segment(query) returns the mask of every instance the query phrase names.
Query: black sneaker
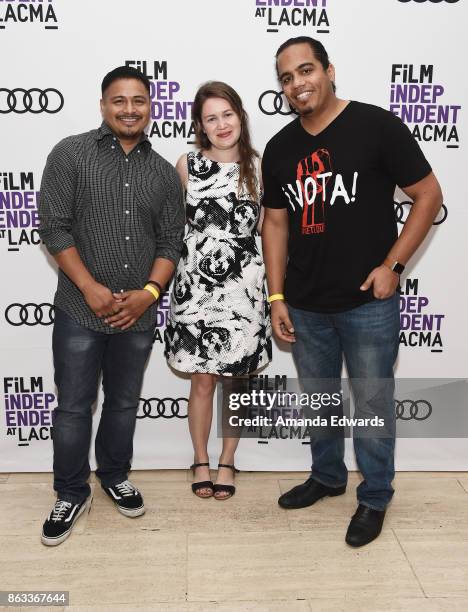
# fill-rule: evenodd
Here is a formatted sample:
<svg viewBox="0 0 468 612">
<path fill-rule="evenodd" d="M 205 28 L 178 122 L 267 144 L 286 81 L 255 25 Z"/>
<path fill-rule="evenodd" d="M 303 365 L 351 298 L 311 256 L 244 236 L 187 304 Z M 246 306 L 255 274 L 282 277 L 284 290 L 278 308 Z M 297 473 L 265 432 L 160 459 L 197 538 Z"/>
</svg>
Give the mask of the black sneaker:
<svg viewBox="0 0 468 612">
<path fill-rule="evenodd" d="M 121 513 L 128 517 L 136 517 L 146 513 L 142 496 L 138 490 L 127 480 L 123 481 L 123 482 L 110 487 L 101 486 L 103 489 L 114 502 Z"/>
<path fill-rule="evenodd" d="M 48 546 L 54 546 L 59 544 L 65 540 L 70 535 L 74 525 L 80 515 L 84 512 L 88 500 L 83 501 L 81 504 L 74 504 L 63 500 L 57 499 L 54 507 L 44 523 L 41 538 L 42 543 Z"/>
</svg>

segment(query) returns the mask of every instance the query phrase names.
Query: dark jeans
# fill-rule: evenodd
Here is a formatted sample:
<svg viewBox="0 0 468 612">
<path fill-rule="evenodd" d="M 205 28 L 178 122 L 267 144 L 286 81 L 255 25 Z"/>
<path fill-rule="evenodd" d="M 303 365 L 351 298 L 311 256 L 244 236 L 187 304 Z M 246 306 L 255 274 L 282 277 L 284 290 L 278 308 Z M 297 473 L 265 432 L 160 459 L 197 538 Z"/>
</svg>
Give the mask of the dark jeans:
<svg viewBox="0 0 468 612">
<path fill-rule="evenodd" d="M 315 379 L 334 379 L 339 383 L 344 356 L 356 406 L 366 416 L 382 416 L 392 433 L 389 437 L 374 438 L 366 437 L 354 437 L 354 447 L 358 466 L 364 478 L 357 490 L 358 502 L 377 510 L 384 510 L 394 493 L 391 483 L 394 477 L 394 434 L 395 412 L 393 397 L 394 385 L 393 367 L 398 353 L 399 339 L 399 302 L 397 294 L 385 300 L 376 300 L 351 310 L 334 314 L 315 313 L 289 307 L 289 313 L 295 329 L 296 341 L 292 348 L 296 367 L 305 392 L 309 393 Z M 336 438 L 311 440 L 312 462 L 311 478 L 329 486 L 338 487 L 347 484 L 347 469 L 344 462 L 344 439 Z M 375 395 L 375 386 L 380 382 L 383 391 Z M 365 379 L 369 379 L 369 385 L 365 385 Z M 368 395 L 371 388 L 373 396 Z"/>
<path fill-rule="evenodd" d="M 58 391 L 58 405 L 55 411 L 53 428 L 54 466 L 54 486 L 59 498 L 74 503 L 80 503 L 90 495 L 90 488 L 87 481 L 91 472 L 88 459 L 92 428 L 92 406 L 97 397 L 99 376 L 102 370 L 104 397 L 101 417 L 95 441 L 95 451 L 98 468 L 96 473 L 104 486 L 110 486 L 126 480 L 133 452 L 133 438 L 144 368 L 151 349 L 153 330 L 138 332 L 127 331 L 115 334 L 106 334 L 88 329 L 78 324 L 61 310 L 56 309 L 53 336 L 53 350 L 55 373 L 55 381 Z"/>
</svg>

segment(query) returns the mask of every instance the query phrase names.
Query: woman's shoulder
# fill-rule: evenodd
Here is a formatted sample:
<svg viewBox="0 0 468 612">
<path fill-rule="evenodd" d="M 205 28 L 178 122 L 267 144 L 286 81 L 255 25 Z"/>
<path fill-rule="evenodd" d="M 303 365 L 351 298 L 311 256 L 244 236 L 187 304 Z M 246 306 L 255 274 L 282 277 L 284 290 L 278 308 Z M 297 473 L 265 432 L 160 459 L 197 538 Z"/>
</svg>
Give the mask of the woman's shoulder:
<svg viewBox="0 0 468 612">
<path fill-rule="evenodd" d="M 188 152 L 181 155 L 177 161 L 175 167 L 184 186 L 186 186 L 189 178 L 188 164 L 189 158 L 192 154 L 192 152 Z"/>
</svg>

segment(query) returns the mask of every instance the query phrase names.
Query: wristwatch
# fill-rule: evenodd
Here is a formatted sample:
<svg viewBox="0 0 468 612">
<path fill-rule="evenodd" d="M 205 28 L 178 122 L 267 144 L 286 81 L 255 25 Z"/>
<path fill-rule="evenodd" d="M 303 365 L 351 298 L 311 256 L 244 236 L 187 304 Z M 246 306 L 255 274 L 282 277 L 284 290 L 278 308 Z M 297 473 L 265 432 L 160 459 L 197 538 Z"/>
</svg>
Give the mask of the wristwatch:
<svg viewBox="0 0 468 612">
<path fill-rule="evenodd" d="M 396 261 L 392 264 L 388 265 L 389 268 L 394 272 L 400 275 L 404 271 L 405 267 L 406 266 L 397 261 Z"/>
</svg>

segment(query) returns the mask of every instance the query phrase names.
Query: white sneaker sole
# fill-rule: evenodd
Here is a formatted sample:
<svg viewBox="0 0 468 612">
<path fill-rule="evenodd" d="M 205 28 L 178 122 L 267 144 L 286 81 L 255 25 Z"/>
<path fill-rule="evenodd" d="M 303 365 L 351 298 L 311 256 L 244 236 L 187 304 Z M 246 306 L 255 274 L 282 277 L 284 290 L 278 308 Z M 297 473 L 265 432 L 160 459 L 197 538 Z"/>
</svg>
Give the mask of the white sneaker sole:
<svg viewBox="0 0 468 612">
<path fill-rule="evenodd" d="M 145 512 L 145 507 L 143 506 L 139 507 L 141 508 L 131 509 L 121 508 L 117 503 L 116 506 L 120 513 L 127 517 L 134 518 L 143 515 Z"/>
<path fill-rule="evenodd" d="M 44 545 L 49 546 L 57 546 L 69 537 L 75 524 L 80 516 L 88 506 L 91 506 L 92 500 L 92 496 L 90 496 L 85 502 L 82 506 L 72 522 L 68 530 L 60 536 L 53 538 L 45 536 L 42 531 L 41 537 L 41 541 Z"/>
</svg>

